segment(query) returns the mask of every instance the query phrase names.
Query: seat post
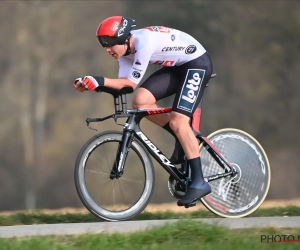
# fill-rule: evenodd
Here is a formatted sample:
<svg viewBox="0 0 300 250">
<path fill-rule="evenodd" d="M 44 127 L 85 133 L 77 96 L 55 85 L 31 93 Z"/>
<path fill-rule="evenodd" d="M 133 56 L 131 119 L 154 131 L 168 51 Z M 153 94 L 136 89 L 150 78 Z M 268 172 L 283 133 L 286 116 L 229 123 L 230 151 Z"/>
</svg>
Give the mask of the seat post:
<svg viewBox="0 0 300 250">
<path fill-rule="evenodd" d="M 115 96 L 114 99 L 115 111 L 116 113 L 120 111 L 121 111 L 120 108 L 119 96 Z"/>
<path fill-rule="evenodd" d="M 127 111 L 127 101 L 126 94 L 122 94 L 121 96 L 122 106 L 122 111 L 125 112 Z"/>
<path fill-rule="evenodd" d="M 114 100 L 115 112 L 118 113 L 123 112 L 124 114 L 127 110 L 127 103 L 126 94 L 133 93 L 133 87 L 129 86 L 125 86 L 122 88 L 118 90 L 119 89 L 115 89 L 104 86 L 100 86 L 100 90 L 99 88 L 98 92 L 103 92 L 111 94 L 114 98 Z M 121 104 L 120 101 L 120 96 L 121 98 Z M 121 105 L 122 103 L 122 107 Z"/>
</svg>

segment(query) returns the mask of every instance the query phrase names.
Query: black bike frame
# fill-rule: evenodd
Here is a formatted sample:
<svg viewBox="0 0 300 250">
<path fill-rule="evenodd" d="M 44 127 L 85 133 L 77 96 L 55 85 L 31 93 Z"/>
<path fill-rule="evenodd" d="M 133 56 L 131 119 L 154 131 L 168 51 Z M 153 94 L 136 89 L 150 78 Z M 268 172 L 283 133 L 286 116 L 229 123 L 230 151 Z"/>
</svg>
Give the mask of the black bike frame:
<svg viewBox="0 0 300 250">
<path fill-rule="evenodd" d="M 138 140 L 146 147 L 148 151 L 165 170 L 176 180 L 185 184 L 186 184 L 188 178 L 187 174 L 180 171 L 170 161 L 159 149 L 141 130 L 139 124 L 142 118 L 146 116 L 165 113 L 169 113 L 173 110 L 170 108 L 146 109 L 131 109 L 125 110 L 126 106 L 123 105 L 123 110 L 116 110 L 115 114 L 102 118 L 89 118 L 86 120 L 88 127 L 90 122 L 99 122 L 113 117 L 118 125 L 117 119 L 127 117 L 126 123 L 124 125 L 122 140 L 119 144 L 119 146 L 114 167 L 114 171 L 116 171 L 118 176 L 122 175 L 128 151 L 133 140 Z M 215 147 L 211 141 L 200 133 L 195 133 L 200 143 L 203 143 L 203 145 L 220 166 L 224 169 L 224 173 L 204 177 L 207 182 L 226 177 L 235 173 L 235 171 L 228 162 L 222 155 L 219 150 Z"/>
</svg>

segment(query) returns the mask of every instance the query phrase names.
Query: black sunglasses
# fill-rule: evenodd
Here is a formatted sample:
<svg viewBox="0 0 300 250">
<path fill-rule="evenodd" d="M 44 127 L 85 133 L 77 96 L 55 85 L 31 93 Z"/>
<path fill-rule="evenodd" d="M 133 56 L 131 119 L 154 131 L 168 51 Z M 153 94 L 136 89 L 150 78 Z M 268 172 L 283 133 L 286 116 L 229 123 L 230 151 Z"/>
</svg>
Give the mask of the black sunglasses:
<svg viewBox="0 0 300 250">
<path fill-rule="evenodd" d="M 109 47 L 114 46 L 118 44 L 117 42 L 117 38 L 115 37 L 102 36 L 98 36 L 98 40 L 103 47 Z"/>
</svg>

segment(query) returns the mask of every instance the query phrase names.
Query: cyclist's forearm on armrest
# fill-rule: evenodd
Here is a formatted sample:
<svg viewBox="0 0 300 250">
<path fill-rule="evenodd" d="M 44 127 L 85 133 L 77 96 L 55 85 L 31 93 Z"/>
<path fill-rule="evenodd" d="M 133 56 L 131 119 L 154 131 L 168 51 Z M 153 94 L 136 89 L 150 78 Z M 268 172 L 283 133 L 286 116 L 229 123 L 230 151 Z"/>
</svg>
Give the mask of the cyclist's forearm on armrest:
<svg viewBox="0 0 300 250">
<path fill-rule="evenodd" d="M 120 89 L 125 86 L 131 86 L 134 90 L 137 86 L 137 84 L 136 84 L 127 78 L 123 78 L 115 79 L 105 78 L 104 82 L 104 86 L 116 89 Z"/>
</svg>

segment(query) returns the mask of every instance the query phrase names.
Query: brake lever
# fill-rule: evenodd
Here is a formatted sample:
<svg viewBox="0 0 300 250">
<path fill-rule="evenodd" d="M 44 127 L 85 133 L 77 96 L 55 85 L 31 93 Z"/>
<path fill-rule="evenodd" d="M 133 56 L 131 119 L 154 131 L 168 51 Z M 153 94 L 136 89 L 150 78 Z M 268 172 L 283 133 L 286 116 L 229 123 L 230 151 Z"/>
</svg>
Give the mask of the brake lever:
<svg viewBox="0 0 300 250">
<path fill-rule="evenodd" d="M 98 131 L 99 130 L 92 128 L 90 125 L 89 127 L 90 121 L 90 119 L 88 118 L 86 119 L 87 127 L 92 130 Z"/>
<path fill-rule="evenodd" d="M 122 126 L 124 126 L 124 124 L 121 124 L 117 122 L 118 116 L 116 115 L 114 115 L 113 118 L 116 124 Z"/>
</svg>

